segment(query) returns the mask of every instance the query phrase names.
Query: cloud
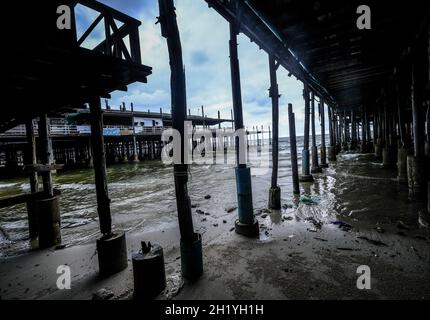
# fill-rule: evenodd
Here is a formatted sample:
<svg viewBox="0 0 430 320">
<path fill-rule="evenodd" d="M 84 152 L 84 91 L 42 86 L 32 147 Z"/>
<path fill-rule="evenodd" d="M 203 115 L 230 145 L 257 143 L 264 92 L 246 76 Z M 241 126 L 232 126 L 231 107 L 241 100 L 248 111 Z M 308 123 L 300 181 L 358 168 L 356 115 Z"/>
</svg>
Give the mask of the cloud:
<svg viewBox="0 0 430 320">
<path fill-rule="evenodd" d="M 204 0 L 181 0 L 175 2 L 183 52 L 183 59 L 186 71 L 187 103 L 192 114 L 200 114 L 200 106 L 204 105 L 205 113 L 211 117 L 217 117 L 217 110 L 221 111 L 221 117 L 229 119 L 232 107 L 232 97 L 229 54 L 229 24 L 216 11 L 208 7 Z M 147 84 L 134 84 L 129 86 L 129 92 L 116 92 L 112 94 L 111 104 L 119 106 L 122 101 L 128 103 L 133 102 L 136 109 L 158 111 L 161 106 L 165 110 L 170 110 L 170 71 L 166 40 L 162 38 L 159 24 L 155 24 L 158 14 L 158 0 L 133 1 L 101 0 L 105 3 L 138 19 L 143 21 L 140 31 L 142 58 L 143 63 L 153 68 L 153 74 L 149 76 Z M 270 83 L 267 53 L 260 49 L 245 36 L 241 34 L 238 38 L 244 121 L 246 126 L 271 126 L 271 103 L 268 90 Z M 293 78 L 288 78 L 288 72 L 280 67 L 277 72 L 280 95 L 280 135 L 285 137 L 288 133 L 287 104 L 292 102 L 295 114 L 297 135 L 303 135 L 304 103 L 302 96 L 303 84 Z M 319 133 L 319 123 L 316 127 Z"/>
<path fill-rule="evenodd" d="M 209 59 L 205 52 L 201 50 L 196 50 L 191 53 L 191 61 L 193 65 L 202 65 L 206 63 L 208 63 Z"/>
</svg>

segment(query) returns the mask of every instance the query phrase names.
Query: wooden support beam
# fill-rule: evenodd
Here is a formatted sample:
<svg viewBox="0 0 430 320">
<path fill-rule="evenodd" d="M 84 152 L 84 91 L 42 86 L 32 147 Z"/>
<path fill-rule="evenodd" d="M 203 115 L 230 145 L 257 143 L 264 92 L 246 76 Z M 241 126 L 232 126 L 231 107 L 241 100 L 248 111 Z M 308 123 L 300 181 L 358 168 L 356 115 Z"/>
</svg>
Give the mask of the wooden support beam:
<svg viewBox="0 0 430 320">
<path fill-rule="evenodd" d="M 105 151 L 103 133 L 103 125 L 100 98 L 94 96 L 89 103 L 91 115 L 91 144 L 92 150 L 95 179 L 97 202 L 97 208 L 99 219 L 101 233 L 105 236 L 108 237 L 112 235 L 112 225 L 110 205 L 110 199 L 108 193 L 106 165 Z"/>
<path fill-rule="evenodd" d="M 41 163 L 44 165 L 50 165 L 50 162 L 52 150 L 52 146 L 49 135 L 49 126 L 48 121 L 47 114 L 41 114 L 39 122 L 39 144 Z M 46 171 L 42 173 L 43 189 L 46 194 L 51 197 L 54 195 L 53 190 L 53 184 L 51 171 Z"/>
<path fill-rule="evenodd" d="M 280 98 L 278 87 L 276 71 L 277 67 L 274 56 L 269 54 L 270 87 L 269 93 L 272 103 L 272 125 L 273 129 L 272 150 L 272 165 L 271 188 L 269 197 L 269 207 L 273 209 L 280 209 L 280 190 L 277 183 L 278 177 L 278 168 L 279 146 L 279 96 Z M 258 126 L 257 128 L 257 140 L 258 138 Z"/>
<path fill-rule="evenodd" d="M 25 203 L 32 200 L 36 199 L 45 195 L 44 191 L 41 191 L 33 193 L 25 194 L 14 196 L 2 198 L 0 198 L 0 209 L 16 205 Z"/>
<path fill-rule="evenodd" d="M 320 109 L 319 107 L 320 112 L 321 130 L 321 149 L 320 153 L 321 161 L 321 166 L 326 167 L 327 165 L 326 151 L 326 147 L 325 120 L 325 110 L 324 101 L 323 97 L 320 97 Z"/>
<path fill-rule="evenodd" d="M 24 166 L 24 170 L 29 173 L 33 173 L 42 172 L 44 173 L 53 171 L 64 168 L 64 164 L 30 164 Z"/>
<path fill-rule="evenodd" d="M 184 73 L 181 42 L 176 17 L 174 6 L 172 0 L 159 0 L 160 18 L 162 36 L 167 39 L 167 43 L 170 62 L 171 74 L 171 95 L 172 117 L 172 127 L 178 131 L 182 138 L 184 135 L 184 123 L 186 119 L 186 96 L 185 73 Z M 185 161 L 185 150 L 181 145 L 181 164 L 174 164 L 174 176 L 179 225 L 182 241 L 189 244 L 194 242 L 196 238 L 193 225 L 191 210 L 191 201 L 189 196 L 187 187 L 188 177 L 188 166 Z M 202 106 L 202 113 L 204 112 Z"/>
<path fill-rule="evenodd" d="M 293 189 L 293 193 L 296 194 L 300 194 L 299 181 L 298 169 L 297 156 L 296 133 L 295 126 L 295 116 L 292 110 L 292 105 L 290 102 L 288 105 L 289 133 L 290 133 L 290 143 L 291 165 L 292 171 Z"/>
<path fill-rule="evenodd" d="M 28 119 L 25 123 L 26 129 L 27 145 L 26 152 L 26 156 L 25 165 L 34 165 L 37 163 L 36 152 L 36 142 L 34 132 L 34 127 L 32 119 Z M 29 175 L 30 185 L 30 189 L 32 193 L 38 192 L 38 179 L 37 172 L 30 172 Z"/>
</svg>

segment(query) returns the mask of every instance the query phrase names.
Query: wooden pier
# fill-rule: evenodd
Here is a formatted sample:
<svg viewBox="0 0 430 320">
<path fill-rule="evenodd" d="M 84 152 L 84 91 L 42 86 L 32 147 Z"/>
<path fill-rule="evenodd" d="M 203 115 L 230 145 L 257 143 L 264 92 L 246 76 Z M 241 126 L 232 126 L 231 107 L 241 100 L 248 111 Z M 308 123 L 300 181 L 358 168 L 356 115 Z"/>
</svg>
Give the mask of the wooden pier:
<svg viewBox="0 0 430 320">
<path fill-rule="evenodd" d="M 258 147 L 265 143 L 264 134 L 268 133 L 272 159 L 270 188 L 267 192 L 267 206 L 275 212 L 281 209 L 282 190 L 279 186 L 279 127 L 288 125 L 279 122 L 279 114 L 288 110 L 291 154 L 293 197 L 307 193 L 313 183 L 317 183 L 329 166 L 335 166 L 339 153 L 371 153 L 382 169 L 396 172 L 399 184 L 407 185 L 410 201 L 429 201 L 430 130 L 430 4 L 425 1 L 413 1 L 406 6 L 380 1 L 371 2 L 373 24 L 369 30 L 361 30 L 356 24 L 359 1 L 310 1 L 204 0 L 208 5 L 225 19 L 230 29 L 225 40 L 229 45 L 232 111 L 229 119 L 207 117 L 202 106 L 202 115 L 191 115 L 187 105 L 186 78 L 182 56 L 182 44 L 173 0 L 158 0 L 160 33 L 165 39 L 169 55 L 171 78 L 171 113 L 137 111 L 135 106 L 122 105 L 119 111 L 108 105 L 102 108 L 102 99 L 108 99 L 114 90 L 127 90 L 128 84 L 149 82 L 152 68 L 143 64 L 145 57 L 141 56 L 139 34 L 141 22 L 96 1 L 86 0 L 32 1 L 24 12 L 15 4 L 14 21 L 15 40 L 7 52 L 6 99 L 0 120 L 0 147 L 4 150 L 6 166 L 17 167 L 21 156 L 31 185 L 31 193 L 0 200 L 1 207 L 27 202 L 30 237 L 39 240 L 39 249 L 54 247 L 61 243 L 61 209 L 59 205 L 60 194 L 53 183 L 52 174 L 59 164 L 70 165 L 84 164 L 94 168 L 100 235 L 97 245 L 100 276 L 107 277 L 126 269 L 128 256 L 125 231 L 113 228 L 106 164 L 159 158 L 163 144 L 161 133 L 166 128 L 173 128 L 183 136 L 185 121 L 215 131 L 224 121 L 236 131 L 244 131 L 249 140 L 244 143 L 237 135 L 235 139 L 237 216 L 230 224 L 238 235 L 254 238 L 260 237 L 260 227 L 254 207 L 251 167 L 241 159 L 250 141 L 255 140 Z M 241 32 L 268 54 L 269 70 L 257 70 L 270 74 L 269 93 L 271 104 L 266 110 L 273 120 L 267 133 L 263 127 L 246 127 L 242 99 L 238 37 Z M 184 148 L 181 148 L 180 163 L 174 163 L 172 170 L 174 180 L 182 277 L 196 281 L 204 272 L 202 236 L 193 223 L 191 198 L 188 188 L 189 169 Z M 302 106 L 279 105 L 279 96 L 284 92 L 289 102 L 288 92 L 277 85 L 280 67 L 303 83 L 304 128 L 301 173 L 299 177 L 294 110 Z M 66 5 L 73 9 L 79 4 L 95 11 L 98 17 L 78 39 L 74 12 L 70 31 L 56 28 L 56 7 Z M 104 39 L 91 50 L 82 46 L 98 24 L 103 23 Z M 142 255 L 163 257 L 159 247 L 142 244 Z M 321 146 L 316 143 L 316 125 L 322 129 Z M 39 174 L 42 180 L 42 189 L 38 185 Z M 328 147 L 325 138 L 326 132 L 329 136 Z"/>
</svg>

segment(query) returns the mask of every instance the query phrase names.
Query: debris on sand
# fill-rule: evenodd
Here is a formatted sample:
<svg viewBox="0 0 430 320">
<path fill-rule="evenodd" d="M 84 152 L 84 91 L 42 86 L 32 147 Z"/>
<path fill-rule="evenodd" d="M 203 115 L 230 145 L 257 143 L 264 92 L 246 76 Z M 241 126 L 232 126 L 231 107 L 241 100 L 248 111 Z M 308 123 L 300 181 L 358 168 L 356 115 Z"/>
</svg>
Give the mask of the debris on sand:
<svg viewBox="0 0 430 320">
<path fill-rule="evenodd" d="M 400 219 L 397 223 L 397 228 L 404 230 L 410 230 L 410 226 L 409 226 L 402 221 Z"/>
<path fill-rule="evenodd" d="M 312 232 L 316 232 L 314 233 L 318 232 L 317 228 L 307 228 L 307 231 Z"/>
<path fill-rule="evenodd" d="M 300 202 L 302 203 L 309 204 L 315 204 L 319 202 L 319 199 L 308 197 L 303 196 L 300 198 Z"/>
<path fill-rule="evenodd" d="M 204 199 L 208 200 L 209 199 L 211 198 L 211 195 L 205 195 Z"/>
<path fill-rule="evenodd" d="M 284 209 L 288 209 L 293 208 L 293 205 L 291 204 L 283 204 L 282 207 Z"/>
<path fill-rule="evenodd" d="M 323 242 L 327 242 L 328 240 L 322 238 L 316 237 L 313 238 L 315 239 Z"/>
<path fill-rule="evenodd" d="M 343 251 L 359 251 L 362 249 L 357 249 L 346 247 L 338 247 L 335 249 Z"/>
<path fill-rule="evenodd" d="M 385 229 L 381 228 L 383 227 L 378 226 L 374 229 L 379 233 L 385 233 Z"/>
<path fill-rule="evenodd" d="M 199 209 L 197 209 L 196 212 L 197 214 L 204 215 L 205 213 L 205 212 Z"/>
<path fill-rule="evenodd" d="M 176 296 L 184 286 L 184 281 L 179 273 L 176 273 L 167 279 L 167 286 L 168 288 L 165 293 L 166 293 L 166 298 L 169 300 Z"/>
<path fill-rule="evenodd" d="M 332 221 L 331 224 L 336 225 L 341 229 L 344 231 L 350 231 L 352 229 L 352 225 L 349 224 L 343 221 L 338 220 L 336 221 Z"/>
<path fill-rule="evenodd" d="M 427 216 L 428 216 L 427 214 L 425 215 L 421 212 L 423 211 L 419 211 L 418 216 L 418 224 L 420 228 L 429 228 L 429 224 Z"/>
<path fill-rule="evenodd" d="M 236 210 L 238 208 L 236 207 L 230 207 L 225 210 L 227 213 L 230 213 Z"/>
<path fill-rule="evenodd" d="M 191 208 L 197 208 L 198 206 L 198 204 L 193 204 L 192 203 Z"/>
<path fill-rule="evenodd" d="M 317 220 L 313 217 L 308 217 L 304 219 L 306 220 L 304 221 L 307 221 L 313 224 L 315 228 L 320 229 L 322 228 L 323 222 Z"/>
<path fill-rule="evenodd" d="M 267 214 L 263 214 L 262 216 L 261 214 L 261 218 L 265 219 L 268 215 Z"/>
<path fill-rule="evenodd" d="M 114 297 L 114 293 L 108 289 L 102 288 L 93 294 L 92 299 L 93 300 L 108 300 Z"/>
<path fill-rule="evenodd" d="M 293 217 L 289 216 L 283 216 L 282 219 L 282 221 L 290 221 L 294 219 Z"/>
<path fill-rule="evenodd" d="M 359 236 L 356 238 L 364 240 L 368 242 L 377 246 L 389 246 L 383 242 L 378 240 L 374 240 L 369 238 L 365 236 Z"/>
<path fill-rule="evenodd" d="M 235 230 L 235 228 L 233 227 L 231 228 L 230 228 L 229 232 L 231 232 Z"/>
</svg>

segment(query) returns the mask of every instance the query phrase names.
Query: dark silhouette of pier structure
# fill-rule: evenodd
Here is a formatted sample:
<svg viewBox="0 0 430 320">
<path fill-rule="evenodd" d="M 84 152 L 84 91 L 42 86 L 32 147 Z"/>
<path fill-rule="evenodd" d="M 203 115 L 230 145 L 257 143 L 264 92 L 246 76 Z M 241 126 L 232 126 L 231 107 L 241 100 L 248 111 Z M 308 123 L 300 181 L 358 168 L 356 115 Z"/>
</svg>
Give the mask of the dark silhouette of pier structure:
<svg viewBox="0 0 430 320">
<path fill-rule="evenodd" d="M 359 1 L 309 1 L 205 0 L 210 7 L 224 17 L 230 27 L 229 41 L 234 129 L 244 129 L 237 35 L 242 32 L 268 54 L 269 70 L 259 70 L 270 74 L 269 94 L 272 102 L 272 176 L 268 199 L 269 208 L 279 209 L 281 190 L 278 185 L 278 141 L 279 113 L 287 111 L 287 106 L 280 106 L 276 72 L 281 66 L 304 84 L 303 97 L 305 104 L 304 148 L 302 152 L 302 173 L 298 175 L 293 106 L 289 106 L 290 131 L 294 192 L 300 193 L 299 184 L 311 184 L 325 168 L 336 161 L 338 153 L 352 151 L 375 154 L 382 167 L 398 170 L 398 183 L 407 183 L 411 199 L 425 199 L 428 195 L 430 153 L 429 116 L 430 94 L 429 65 L 430 46 L 429 3 L 425 1 L 412 1 L 407 5 L 384 1 L 370 1 L 372 28 L 362 30 L 357 27 Z M 115 90 L 125 90 L 130 83 L 147 81 L 152 69 L 142 64 L 138 34 L 140 22 L 95 1 L 63 1 L 33 1 L 25 11 L 16 11 L 15 38 L 7 80 L 7 102 L 3 108 L 0 123 L 0 131 L 4 132 L 20 124 L 27 127 L 26 165 L 31 181 L 31 194 L 1 200 L 2 206 L 27 201 L 30 221 L 36 220 L 38 227 L 30 224 L 30 235 L 39 237 L 39 247 L 53 246 L 60 241 L 58 195 L 53 188 L 51 172 L 56 167 L 50 163 L 52 150 L 47 128 L 47 115 L 75 110 L 88 104 L 90 109 L 84 112 L 91 124 L 91 142 L 101 236 L 97 243 L 100 273 L 106 276 L 124 269 L 128 262 L 124 234 L 111 229 L 111 215 L 106 174 L 107 146 L 103 131 L 101 98 L 109 98 L 109 93 Z M 159 0 L 161 34 L 167 41 L 171 70 L 171 126 L 183 134 L 184 121 L 188 119 L 185 86 L 185 76 L 180 37 L 173 0 Z M 188 192 L 188 165 L 176 163 L 173 168 L 180 233 L 182 272 L 185 278 L 198 278 L 203 272 L 201 237 L 194 229 Z M 81 39 L 77 39 L 75 21 L 70 30 L 58 30 L 55 26 L 57 5 L 68 4 L 72 8 L 78 3 L 99 12 L 98 22 L 103 21 L 106 29 L 105 39 L 92 50 L 81 48 L 82 42 L 94 26 L 90 26 Z M 235 229 L 238 234 L 254 237 L 259 235 L 258 221 L 254 218 L 250 168 L 245 164 L 237 164 L 236 171 L 238 214 Z M 40 163 L 36 163 L 33 124 L 33 118 L 39 118 L 38 126 Z M 322 135 L 321 146 L 316 146 L 315 127 L 319 117 L 323 134 L 328 127 L 329 141 Z M 37 172 L 42 175 L 43 189 L 38 191 Z M 130 38 L 130 50 L 123 43 L 125 36 Z M 115 19 L 124 23 L 121 27 L 115 26 Z M 325 123 L 325 112 L 330 120 Z M 104 112 L 106 121 L 110 112 Z"/>
</svg>

